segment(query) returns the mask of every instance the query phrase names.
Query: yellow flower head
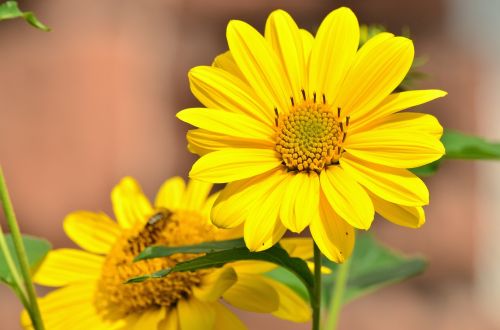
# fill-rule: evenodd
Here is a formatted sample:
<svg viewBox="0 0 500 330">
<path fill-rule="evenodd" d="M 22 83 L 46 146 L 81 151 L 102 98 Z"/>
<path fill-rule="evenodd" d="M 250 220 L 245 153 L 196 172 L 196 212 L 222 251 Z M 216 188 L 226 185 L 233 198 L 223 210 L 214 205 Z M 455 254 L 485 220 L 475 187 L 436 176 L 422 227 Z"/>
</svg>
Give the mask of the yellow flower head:
<svg viewBox="0 0 500 330">
<path fill-rule="evenodd" d="M 288 287 L 262 274 L 275 267 L 267 262 L 244 261 L 232 263 L 216 269 L 205 269 L 192 272 L 173 273 L 164 278 L 133 284 L 123 284 L 131 277 L 147 274 L 172 266 L 178 262 L 193 258 L 197 255 L 176 254 L 171 257 L 145 260 L 134 263 L 133 259 L 147 246 L 157 244 L 172 246 L 196 244 L 205 241 L 223 240 L 241 237 L 241 229 L 229 230 L 219 229 L 210 223 L 209 214 L 216 195 L 206 198 L 213 185 L 191 180 L 186 187 L 182 179 L 177 177 L 170 179 L 163 184 L 152 206 L 135 180 L 127 176 L 112 191 L 112 201 L 117 223 L 104 214 L 81 211 L 72 213 L 64 220 L 64 229 L 68 236 L 83 249 L 62 249 L 51 251 L 34 277 L 37 284 L 60 288 L 39 299 L 42 317 L 47 328 L 52 330 L 63 329 L 131 329 L 185 330 L 204 329 L 246 329 L 240 320 L 220 302 L 222 297 L 227 303 L 245 310 L 264 313 L 272 313 L 278 317 L 298 322 L 307 321 L 310 317 L 310 309 L 307 303 Z M 283 245 L 290 253 L 306 259 L 312 257 L 312 241 L 293 239 Z M 32 329 L 27 313 L 23 312 L 23 323 L 25 328 Z"/>
<path fill-rule="evenodd" d="M 407 169 L 420 166 L 439 159 L 445 151 L 440 141 L 442 128 L 434 116 L 400 111 L 443 96 L 445 92 L 438 90 L 421 90 L 393 93 L 410 69 L 414 54 L 412 40 L 384 32 L 378 33 L 359 48 L 360 30 L 356 16 L 347 8 L 340 8 L 330 13 L 321 24 L 315 36 L 298 27 L 290 15 L 279 9 L 268 17 L 264 36 L 243 21 L 231 21 L 226 29 L 229 51 L 217 57 L 211 67 L 204 66 L 193 68 L 189 74 L 192 93 L 208 108 L 190 108 L 178 113 L 176 117 L 199 128 L 188 132 L 189 150 L 203 156 L 192 166 L 190 177 L 213 183 L 229 183 L 215 203 L 211 218 L 218 227 L 233 228 L 244 222 L 244 239 L 251 250 L 263 250 L 278 241 L 287 229 L 299 233 L 308 226 L 314 239 L 324 254 L 333 261 L 342 262 L 351 254 L 354 241 L 354 228 L 369 229 L 375 212 L 400 225 L 416 228 L 424 223 L 423 205 L 428 204 L 428 191 L 424 183 Z"/>
</svg>

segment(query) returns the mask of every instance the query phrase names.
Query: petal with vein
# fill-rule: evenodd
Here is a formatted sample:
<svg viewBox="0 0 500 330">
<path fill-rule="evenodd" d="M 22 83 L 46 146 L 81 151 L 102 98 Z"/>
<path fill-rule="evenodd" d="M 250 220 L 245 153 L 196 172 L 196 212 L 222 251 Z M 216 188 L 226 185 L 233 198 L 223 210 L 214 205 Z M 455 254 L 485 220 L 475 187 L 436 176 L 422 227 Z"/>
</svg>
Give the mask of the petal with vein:
<svg viewBox="0 0 500 330">
<path fill-rule="evenodd" d="M 169 179 L 164 182 L 160 188 L 155 199 L 155 207 L 162 207 L 167 209 L 174 210 L 178 209 L 181 204 L 182 199 L 185 193 L 185 182 L 183 178 L 177 176 Z"/>
<path fill-rule="evenodd" d="M 265 104 L 272 104 L 282 111 L 287 111 L 289 104 L 289 98 L 292 94 L 286 79 L 284 70 L 277 56 L 270 45 L 258 31 L 248 24 L 237 20 L 233 20 L 228 25 L 226 33 L 229 48 L 235 61 L 249 83 L 253 88 L 259 97 L 264 100 Z"/>
<path fill-rule="evenodd" d="M 152 207 L 149 201 L 143 193 L 141 188 L 135 179 L 128 177 L 124 177 L 117 186 L 115 186 L 111 194 L 113 209 L 118 222 L 122 228 L 130 228 L 136 223 L 146 221 L 153 211 Z"/>
<path fill-rule="evenodd" d="M 217 56 L 214 60 L 212 64 L 213 67 L 220 68 L 226 71 L 239 78 L 243 81 L 246 81 L 246 79 L 234 60 L 234 59 L 230 51 L 229 50 Z"/>
<path fill-rule="evenodd" d="M 411 228 L 418 228 L 422 226 L 425 222 L 425 214 L 422 207 L 418 206 L 406 206 L 392 203 L 385 200 L 374 194 L 370 193 L 370 196 L 373 202 L 376 212 L 389 221 L 398 225 Z"/>
<path fill-rule="evenodd" d="M 321 187 L 328 201 L 337 214 L 353 227 L 361 229 L 367 229 L 370 227 L 374 217 L 374 212 L 373 203 L 364 189 L 347 173 L 340 166 L 329 167 L 329 168 L 321 173 L 320 177 L 321 183 Z"/>
<path fill-rule="evenodd" d="M 344 115 L 351 115 L 353 122 L 364 116 L 368 113 L 392 92 L 401 82 L 409 70 L 413 60 L 414 52 L 412 41 L 406 38 L 400 37 L 391 37 L 391 35 L 386 33 L 382 33 L 368 40 L 358 52 L 339 92 L 339 97 L 337 100 L 337 106 L 342 108 Z"/>
<path fill-rule="evenodd" d="M 179 325 L 180 325 L 179 330 L 185 330 L 212 329 L 215 322 L 216 314 L 215 309 L 212 303 L 203 302 L 195 298 L 191 298 L 187 300 L 183 299 L 179 300 L 177 306 Z"/>
<path fill-rule="evenodd" d="M 379 103 L 375 108 L 358 119 L 357 121 L 353 121 L 350 129 L 356 130 L 374 121 L 402 110 L 414 107 L 428 102 L 441 97 L 444 97 L 447 93 L 440 90 L 414 90 L 410 91 L 407 91 L 391 94 Z"/>
<path fill-rule="evenodd" d="M 181 203 L 181 208 L 186 210 L 201 211 L 206 200 L 213 186 L 213 184 L 193 179 L 190 179 L 188 183 L 186 190 Z"/>
<path fill-rule="evenodd" d="M 264 276 L 256 274 L 238 274 L 238 281 L 224 293 L 223 298 L 232 305 L 243 310 L 262 313 L 268 313 L 277 311 L 279 304 L 279 296 L 272 286 L 268 284 Z"/>
<path fill-rule="evenodd" d="M 105 260 L 103 256 L 96 255 L 85 251 L 73 249 L 57 249 L 49 252 L 44 261 L 34 276 L 34 281 L 39 284 L 47 286 L 62 286 L 77 282 L 97 280 L 101 273 L 102 265 Z"/>
<path fill-rule="evenodd" d="M 249 148 L 243 149 L 237 149 L 230 148 L 212 152 L 203 156 L 194 163 L 190 172 L 190 177 L 196 179 L 213 183 L 226 183 L 251 177 L 281 166 L 281 161 L 276 152 L 276 151 L 268 149 L 253 149 Z"/>
<path fill-rule="evenodd" d="M 315 219 L 311 223 L 310 227 L 311 235 L 323 254 L 329 259 L 335 262 L 340 263 L 344 262 L 352 253 L 355 241 L 355 232 L 354 228 L 340 217 L 338 215 L 332 208 L 325 195 L 321 192 L 320 201 L 320 211 Z"/>
<path fill-rule="evenodd" d="M 199 128 L 202 128 L 215 133 L 225 134 L 229 136 L 267 141 L 273 141 L 274 130 L 269 126 L 263 125 L 261 122 L 243 114 L 227 112 L 222 110 L 202 108 L 190 108 L 178 112 L 176 116 L 183 121 Z"/>
<path fill-rule="evenodd" d="M 189 130 L 187 134 L 188 146 L 189 151 L 202 156 L 210 152 L 228 148 L 248 148 L 269 149 L 273 149 L 275 146 L 275 142 L 229 136 L 224 134 L 211 132 L 204 129 L 192 129 L 194 130 Z"/>
<path fill-rule="evenodd" d="M 359 43 L 359 25 L 356 17 L 350 9 L 343 7 L 333 11 L 324 19 L 319 28 L 314 41 L 311 52 L 309 61 L 309 91 L 320 94 L 325 93 L 327 100 L 331 102 L 335 100 L 340 86 L 355 56 Z"/>
<path fill-rule="evenodd" d="M 276 10 L 270 14 L 266 22 L 265 33 L 265 37 L 271 44 L 283 66 L 287 76 L 293 94 L 292 95 L 297 101 L 302 99 L 301 90 L 305 88 L 306 63 L 304 57 L 304 53 L 301 34 L 297 25 L 291 16 L 286 12 L 282 10 Z"/>
<path fill-rule="evenodd" d="M 243 113 L 269 126 L 274 125 L 274 112 L 272 103 L 267 104 L 260 100 L 248 84 L 232 74 L 222 69 L 206 66 L 199 66 L 190 70 L 188 75 L 192 93 L 208 108 L 221 109 L 236 113 Z"/>
<path fill-rule="evenodd" d="M 222 329 L 239 330 L 247 330 L 247 328 L 241 320 L 231 311 L 227 307 L 217 302 L 214 306 L 216 313 L 216 318 L 214 326 L 214 330 Z"/>
<path fill-rule="evenodd" d="M 198 299 L 205 302 L 214 302 L 218 300 L 229 288 L 237 282 L 237 275 L 234 269 L 230 267 L 223 267 L 212 272 L 208 274 L 203 277 L 200 285 L 193 288 L 193 295 Z"/>
<path fill-rule="evenodd" d="M 348 153 L 345 153 L 340 161 L 342 168 L 347 172 L 358 182 L 374 194 L 390 202 L 408 206 L 418 206 L 427 205 L 429 201 L 429 192 L 424 182 L 414 174 L 405 169 L 398 169 L 369 163 L 354 157 Z"/>
<path fill-rule="evenodd" d="M 87 251 L 99 254 L 107 254 L 117 239 L 121 234 L 121 230 L 118 224 L 110 219 L 105 213 L 96 213 L 84 211 L 77 211 L 69 214 L 64 220 L 63 227 L 65 232 L 72 241 Z"/>
</svg>

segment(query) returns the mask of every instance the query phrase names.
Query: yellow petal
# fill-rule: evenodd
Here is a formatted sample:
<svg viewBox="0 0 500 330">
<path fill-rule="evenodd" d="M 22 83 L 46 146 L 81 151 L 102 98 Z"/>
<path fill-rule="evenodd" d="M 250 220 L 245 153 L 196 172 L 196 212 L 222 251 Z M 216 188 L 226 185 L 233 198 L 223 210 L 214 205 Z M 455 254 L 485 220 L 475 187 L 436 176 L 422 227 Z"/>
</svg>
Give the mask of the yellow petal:
<svg viewBox="0 0 500 330">
<path fill-rule="evenodd" d="M 438 121 L 433 115 L 420 113 L 408 112 L 401 113 L 397 113 L 383 117 L 373 122 L 364 129 L 367 130 L 387 130 L 394 131 L 399 130 L 399 131 L 417 135 L 424 134 L 428 134 L 433 136 L 438 139 L 440 139 L 443 133 L 443 128 Z M 352 133 L 350 129 L 348 133 Z"/>
<path fill-rule="evenodd" d="M 111 194 L 113 209 L 118 222 L 122 228 L 130 228 L 136 223 L 145 221 L 152 214 L 153 210 L 149 201 L 143 193 L 141 188 L 135 179 L 128 177 L 124 177 L 117 186 L 115 186 Z"/>
<path fill-rule="evenodd" d="M 286 230 L 279 219 L 279 211 L 283 196 L 290 180 L 289 175 L 284 174 L 278 175 L 272 179 L 274 184 L 267 185 L 266 189 L 262 189 L 256 193 L 256 198 L 248 214 L 248 217 L 245 222 L 244 231 L 244 239 L 247 247 L 252 251 L 259 251 L 270 247 L 279 240 Z"/>
<path fill-rule="evenodd" d="M 203 277 L 200 285 L 193 287 L 193 295 L 198 299 L 205 302 L 214 302 L 218 300 L 224 293 L 227 290 L 237 281 L 237 275 L 234 269 L 230 267 L 223 267 L 223 268 L 214 270 L 208 274 Z"/>
<path fill-rule="evenodd" d="M 235 284 L 225 292 L 223 296 L 226 301 L 237 308 L 253 312 L 266 313 L 277 311 L 279 304 L 279 296 L 272 286 L 268 284 L 264 277 L 265 276 L 254 274 L 239 274 L 237 284 Z"/>
<path fill-rule="evenodd" d="M 290 256 L 300 258 L 304 260 L 312 259 L 314 254 L 313 247 L 313 241 L 309 238 L 300 238 L 283 238 L 280 242 L 281 247 L 287 251 Z M 318 203 L 319 201 L 319 197 L 320 191 L 318 191 Z M 319 202 L 317 207 L 319 210 Z"/>
<path fill-rule="evenodd" d="M 265 35 L 266 40 L 271 44 L 283 66 L 291 88 L 292 94 L 296 101 L 302 100 L 301 90 L 305 88 L 306 64 L 304 57 L 304 52 L 302 42 L 302 38 L 297 25 L 291 16 L 286 12 L 282 10 L 276 10 L 270 14 L 266 22 Z"/>
<path fill-rule="evenodd" d="M 256 92 L 259 97 L 264 100 L 265 104 L 272 104 L 282 111 L 287 111 L 289 104 L 289 98 L 292 94 L 287 81 L 284 70 L 279 60 L 270 45 L 259 32 L 245 22 L 234 20 L 228 24 L 226 33 L 228 44 L 235 61 L 249 83 Z"/>
<path fill-rule="evenodd" d="M 89 253 L 84 251 L 73 249 L 57 249 L 49 252 L 34 277 L 34 281 L 38 284 L 49 286 L 62 286 L 77 282 L 90 281 L 98 279 L 101 273 L 102 265 L 104 261 L 104 257 Z"/>
<path fill-rule="evenodd" d="M 266 172 L 277 167 L 281 166 L 281 160 L 273 149 L 253 149 L 249 148 L 243 149 L 237 149 L 229 148 L 218 151 L 215 151 L 205 155 L 195 162 L 189 174 L 191 178 L 214 183 L 224 183 L 244 179 Z"/>
<path fill-rule="evenodd" d="M 343 115 L 351 115 L 351 120 L 355 121 L 364 116 L 369 112 L 392 92 L 401 83 L 408 71 L 412 63 L 414 54 L 414 49 L 411 40 L 401 37 L 390 37 L 390 34 L 383 33 L 370 39 L 357 53 L 351 68 L 347 75 L 339 93 L 337 104 L 343 111 Z"/>
<path fill-rule="evenodd" d="M 425 214 L 422 207 L 416 206 L 407 206 L 395 204 L 387 201 L 381 198 L 374 194 L 370 193 L 370 196 L 373 202 L 376 212 L 389 221 L 401 226 L 412 228 L 418 228 L 422 226 L 425 222 Z"/>
<path fill-rule="evenodd" d="M 79 211 L 68 214 L 65 219 L 63 224 L 64 230 L 70 239 L 82 248 L 90 252 L 101 254 L 107 254 L 117 239 L 121 234 L 121 230 L 117 223 L 111 220 L 108 216 L 103 213 L 96 213 L 84 211 Z"/>
<path fill-rule="evenodd" d="M 273 149 L 275 146 L 275 142 L 244 138 L 234 137 L 223 134 L 211 132 L 204 129 L 196 129 L 192 130 L 189 130 L 187 134 L 188 146 L 189 151 L 202 156 L 210 152 L 228 148 L 248 148 L 269 149 Z"/>
<path fill-rule="evenodd" d="M 434 117 L 429 115 L 427 117 L 413 118 L 416 115 L 398 114 L 390 116 L 397 120 L 393 122 L 383 122 L 367 131 L 358 132 L 352 135 L 348 134 L 343 147 L 351 154 L 357 157 L 370 162 L 392 167 L 401 168 L 411 168 L 421 166 L 429 163 L 441 158 L 445 151 L 444 147 L 439 138 L 442 128 Z M 422 131 L 423 125 L 431 125 Z M 398 117 L 401 121 L 397 122 Z"/>
<path fill-rule="evenodd" d="M 238 67 L 230 51 L 226 51 L 215 58 L 212 64 L 213 67 L 220 68 L 228 72 L 237 77 L 243 81 L 246 81 L 246 79 L 241 71 Z"/>
<path fill-rule="evenodd" d="M 214 306 L 216 313 L 216 318 L 215 323 L 213 329 L 216 330 L 220 330 L 218 329 L 224 330 L 228 329 L 229 330 L 246 330 L 247 328 L 237 316 L 231 311 L 223 305 L 217 302 Z"/>
<path fill-rule="evenodd" d="M 231 182 L 221 191 L 212 209 L 211 214 L 212 222 L 217 226 L 223 228 L 233 228 L 241 224 L 248 216 L 249 211 L 253 206 L 256 200 L 262 196 L 262 192 L 269 190 L 284 179 L 282 169 L 277 169 L 279 170 L 264 173 L 247 179 Z"/>
<path fill-rule="evenodd" d="M 354 228 L 341 218 L 338 215 L 332 208 L 325 195 L 322 193 L 320 197 L 320 211 L 317 217 L 311 222 L 310 227 L 311 235 L 321 251 L 327 258 L 335 262 L 340 263 L 344 262 L 352 253 L 355 241 L 355 233 Z"/>
<path fill-rule="evenodd" d="M 278 267 L 276 264 L 268 262 L 262 261 L 246 260 L 242 260 L 244 261 L 240 261 L 228 264 L 231 267 L 235 270 L 237 274 L 260 274 L 268 272 Z"/>
<path fill-rule="evenodd" d="M 274 116 L 273 103 L 267 104 L 260 100 L 248 84 L 232 74 L 222 69 L 205 66 L 200 66 L 191 69 L 188 76 L 189 78 L 191 90 L 196 97 L 201 102 L 208 108 L 220 109 L 236 113 L 244 114 L 253 118 L 270 127 L 274 126 Z"/>
<path fill-rule="evenodd" d="M 319 195 L 320 187 L 318 175 L 314 172 L 305 173 L 304 172 L 296 174 L 292 177 L 284 195 L 280 210 L 280 217 L 282 222 L 285 227 L 294 232 L 300 233 L 304 228 L 308 226 L 313 216 L 312 213 L 317 212 L 319 201 Z"/>
<path fill-rule="evenodd" d="M 328 201 L 337 214 L 353 227 L 361 229 L 368 229 L 373 221 L 374 215 L 374 209 L 371 200 L 364 189 L 347 173 L 340 166 L 329 167 L 329 168 L 321 173 L 321 187 Z"/>
<path fill-rule="evenodd" d="M 157 309 L 149 309 L 145 311 L 141 312 L 136 324 L 132 328 L 131 326 L 130 330 L 157 329 L 159 324 L 166 316 L 166 312 L 165 308 L 159 308 Z"/>
<path fill-rule="evenodd" d="M 260 122 L 246 115 L 238 113 L 233 113 L 221 110 L 202 108 L 190 108 L 178 112 L 176 116 L 181 120 L 194 126 L 205 129 L 209 131 L 234 137 L 249 139 L 253 139 L 265 141 L 272 141 L 274 130 L 269 126 L 264 125 Z"/>
<path fill-rule="evenodd" d="M 345 153 L 340 161 L 343 169 L 347 172 L 358 182 L 374 194 L 390 202 L 403 205 L 412 206 L 419 206 L 428 204 L 429 200 L 429 192 L 422 180 L 408 170 L 402 169 L 391 168 L 366 162 Z"/>
<path fill-rule="evenodd" d="M 300 29 L 300 33 L 302 40 L 304 55 L 305 64 L 306 63 L 308 63 L 312 47 L 314 42 L 314 38 L 310 32 L 304 29 Z"/>
<path fill-rule="evenodd" d="M 193 179 L 190 179 L 188 183 L 187 187 L 180 206 L 182 209 L 195 211 L 199 211 L 202 209 L 208 195 L 213 186 L 213 184 Z"/>
<path fill-rule="evenodd" d="M 173 309 L 168 310 L 165 317 L 159 324 L 157 329 L 160 330 L 179 330 L 179 323 L 177 310 L 175 308 L 171 308 Z"/>
<path fill-rule="evenodd" d="M 202 302 L 194 298 L 190 298 L 189 300 L 182 299 L 178 301 L 177 307 L 179 323 L 180 325 L 179 330 L 191 330 L 208 329 L 212 329 L 214 325 L 216 316 L 214 305 L 211 303 Z"/>
<path fill-rule="evenodd" d="M 279 297 L 279 305 L 278 310 L 273 312 L 272 315 L 276 316 L 276 317 L 294 322 L 308 322 L 311 318 L 311 308 L 308 302 L 307 302 L 287 286 L 279 282 L 269 278 L 264 277 L 265 281 L 278 293 Z"/>
<path fill-rule="evenodd" d="M 164 182 L 160 188 L 155 199 L 155 207 L 160 208 L 164 208 L 172 210 L 178 209 L 180 205 L 185 192 L 185 183 L 183 178 L 177 176 L 169 179 Z"/>
<path fill-rule="evenodd" d="M 38 299 L 41 312 L 44 323 L 47 329 L 55 330 L 78 329 L 95 329 L 99 330 L 110 329 L 116 329 L 121 326 L 121 322 L 110 323 L 103 320 L 98 316 L 93 304 L 96 287 L 96 282 L 82 282 L 84 283 L 73 284 L 61 289 L 56 290 L 48 294 L 44 297 Z M 23 321 L 29 323 L 29 319 Z"/>
<path fill-rule="evenodd" d="M 374 121 L 399 111 L 420 105 L 441 97 L 444 97 L 447 93 L 440 90 L 413 90 L 403 92 L 390 94 L 379 104 L 371 111 L 364 116 L 360 117 L 357 121 L 351 121 L 350 129 L 355 131 Z"/>
<path fill-rule="evenodd" d="M 350 9 L 343 7 L 333 11 L 324 19 L 319 28 L 311 50 L 309 68 L 309 88 L 310 92 L 315 92 L 319 94 L 325 94 L 328 102 L 332 102 L 336 99 L 339 88 L 353 60 L 357 50 L 359 42 L 359 25 L 356 17 Z"/>
</svg>

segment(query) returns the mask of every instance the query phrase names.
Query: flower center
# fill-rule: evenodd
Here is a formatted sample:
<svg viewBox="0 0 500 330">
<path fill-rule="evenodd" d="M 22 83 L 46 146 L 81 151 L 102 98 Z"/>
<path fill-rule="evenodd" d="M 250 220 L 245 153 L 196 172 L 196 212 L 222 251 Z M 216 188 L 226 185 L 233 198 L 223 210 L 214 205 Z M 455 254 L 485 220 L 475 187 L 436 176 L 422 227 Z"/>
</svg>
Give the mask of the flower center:
<svg viewBox="0 0 500 330">
<path fill-rule="evenodd" d="M 295 104 L 292 97 L 292 106 L 287 114 L 279 114 L 276 110 L 276 124 L 277 128 L 276 151 L 280 153 L 284 164 L 290 171 L 320 171 L 330 165 L 338 163 L 339 158 L 343 152 L 342 145 L 347 134 L 347 127 L 349 123 L 349 117 L 345 117 L 345 121 L 341 121 L 341 110 L 333 111 L 331 106 L 327 104 L 323 96 L 323 102 L 316 102 L 316 94 L 313 100 L 305 99 L 301 104 Z"/>
<path fill-rule="evenodd" d="M 123 284 L 128 278 L 152 273 L 165 268 L 171 267 L 179 262 L 191 259 L 198 255 L 190 254 L 176 254 L 169 257 L 139 261 L 134 263 L 133 258 L 139 254 L 145 247 L 156 244 L 171 246 L 194 244 L 215 239 L 209 225 L 204 225 L 200 215 L 194 212 L 184 211 L 169 212 L 168 210 L 162 209 L 150 216 L 145 223 L 139 221 L 136 226 L 124 232 L 115 244 L 106 258 L 98 284 L 94 302 L 97 310 L 106 319 L 117 320 L 131 314 L 154 308 L 174 306 L 180 299 L 188 298 L 192 293 L 192 288 L 200 285 L 202 276 L 211 270 L 203 270 L 192 272 L 175 272 L 166 277 L 133 284 Z"/>
</svg>

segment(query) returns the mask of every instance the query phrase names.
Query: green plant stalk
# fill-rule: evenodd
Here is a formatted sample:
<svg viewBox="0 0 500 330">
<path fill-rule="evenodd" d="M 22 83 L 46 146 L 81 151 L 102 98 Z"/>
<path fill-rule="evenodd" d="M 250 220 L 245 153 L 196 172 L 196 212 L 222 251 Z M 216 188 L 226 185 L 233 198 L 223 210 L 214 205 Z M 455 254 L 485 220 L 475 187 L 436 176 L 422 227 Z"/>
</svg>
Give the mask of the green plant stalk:
<svg viewBox="0 0 500 330">
<path fill-rule="evenodd" d="M 21 234 L 19 229 L 14 211 L 10 198 L 2 169 L 0 165 L 0 197 L 5 214 L 7 222 L 13 241 L 16 254 L 18 258 L 24 286 L 28 297 L 29 306 L 26 307 L 29 312 L 33 325 L 36 330 L 44 330 L 44 327 L 39 308 L 34 287 L 32 282 L 28 260 Z"/>
<path fill-rule="evenodd" d="M 321 298 L 322 300 L 321 291 L 321 275 L 322 259 L 321 253 L 318 247 L 314 241 L 314 284 L 313 293 L 314 293 L 311 297 L 311 305 L 313 312 L 313 319 L 312 330 L 320 330 L 321 312 Z"/>
<path fill-rule="evenodd" d="M 344 263 L 339 265 L 334 290 L 329 306 L 329 310 L 328 317 L 326 323 L 326 329 L 333 330 L 337 329 L 341 309 L 343 304 L 343 300 L 349 274 L 350 264 L 350 259 L 347 259 Z"/>
<path fill-rule="evenodd" d="M 21 295 L 26 301 L 27 295 L 24 284 L 12 257 L 11 253 L 8 246 L 2 229 L 0 225 L 0 250 L 3 254 L 6 261 L 7 266 L 12 277 L 12 281 L 14 286 L 21 299 Z"/>
</svg>

